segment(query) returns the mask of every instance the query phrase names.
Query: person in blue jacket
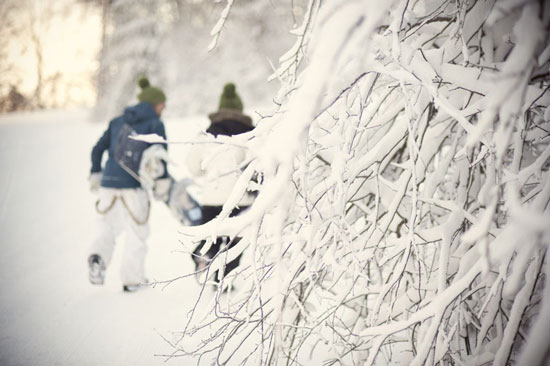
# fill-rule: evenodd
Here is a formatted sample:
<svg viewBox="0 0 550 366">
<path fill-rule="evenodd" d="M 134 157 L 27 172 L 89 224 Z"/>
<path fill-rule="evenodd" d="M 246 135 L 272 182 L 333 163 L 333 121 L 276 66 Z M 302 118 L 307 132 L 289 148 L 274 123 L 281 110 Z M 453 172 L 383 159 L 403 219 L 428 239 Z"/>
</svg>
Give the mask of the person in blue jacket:
<svg viewBox="0 0 550 366">
<path fill-rule="evenodd" d="M 146 240 L 149 233 L 148 221 L 150 210 L 150 202 L 148 194 L 135 175 L 123 168 L 114 158 L 121 128 L 126 124 L 139 134 L 156 134 L 166 139 L 165 128 L 160 118 L 166 104 L 166 96 L 160 88 L 152 86 L 147 78 L 141 78 L 138 83 L 141 89 L 138 96 L 139 104 L 127 107 L 122 115 L 111 120 L 108 127 L 92 149 L 90 182 L 91 190 L 99 195 L 96 207 L 99 217 L 98 233 L 92 244 L 88 257 L 89 279 L 92 284 L 100 285 L 104 283 L 105 270 L 109 266 L 117 237 L 124 232 L 127 236 L 121 266 L 121 278 L 124 291 L 135 291 L 148 282 L 145 273 L 145 260 L 147 252 Z M 104 167 L 102 169 L 102 158 L 105 151 L 109 153 Z"/>
</svg>

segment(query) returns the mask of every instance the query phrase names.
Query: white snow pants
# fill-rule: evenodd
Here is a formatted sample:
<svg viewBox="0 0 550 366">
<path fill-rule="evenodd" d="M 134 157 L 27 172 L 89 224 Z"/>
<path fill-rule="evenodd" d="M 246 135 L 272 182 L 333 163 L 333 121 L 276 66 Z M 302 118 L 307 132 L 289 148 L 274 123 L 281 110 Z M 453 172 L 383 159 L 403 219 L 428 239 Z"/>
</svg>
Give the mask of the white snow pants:
<svg viewBox="0 0 550 366">
<path fill-rule="evenodd" d="M 116 239 L 120 234 L 125 233 L 126 238 L 121 267 L 121 280 L 124 285 L 142 283 L 146 282 L 145 271 L 145 260 L 147 252 L 146 240 L 149 234 L 148 218 L 150 207 L 150 202 L 147 192 L 141 188 L 133 189 L 117 189 L 100 187 L 99 192 L 99 198 L 96 206 L 98 214 L 98 234 L 91 246 L 90 254 L 97 254 L 101 256 L 107 267 L 111 261 Z"/>
</svg>

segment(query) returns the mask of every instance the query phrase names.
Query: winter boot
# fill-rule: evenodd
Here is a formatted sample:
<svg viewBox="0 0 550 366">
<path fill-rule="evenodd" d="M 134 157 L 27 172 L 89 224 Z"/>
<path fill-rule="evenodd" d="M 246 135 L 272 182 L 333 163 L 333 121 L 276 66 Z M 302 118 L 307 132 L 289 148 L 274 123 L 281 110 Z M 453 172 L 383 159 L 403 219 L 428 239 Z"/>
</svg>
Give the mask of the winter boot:
<svg viewBox="0 0 550 366">
<path fill-rule="evenodd" d="M 88 259 L 89 269 L 89 280 L 91 284 L 98 285 L 103 285 L 104 283 L 105 272 L 106 268 L 104 262 L 100 256 L 96 254 L 92 254 Z"/>
<path fill-rule="evenodd" d="M 148 283 L 148 281 L 143 282 L 145 283 L 131 284 L 127 284 L 123 285 L 123 291 L 126 292 L 135 292 L 142 289 L 146 287 Z"/>
</svg>

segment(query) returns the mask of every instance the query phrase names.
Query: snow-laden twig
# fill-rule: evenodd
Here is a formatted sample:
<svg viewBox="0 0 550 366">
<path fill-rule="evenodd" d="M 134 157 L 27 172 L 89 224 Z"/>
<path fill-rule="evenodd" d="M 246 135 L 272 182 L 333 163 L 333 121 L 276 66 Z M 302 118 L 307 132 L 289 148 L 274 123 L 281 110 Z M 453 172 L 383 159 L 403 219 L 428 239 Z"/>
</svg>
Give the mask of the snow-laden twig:
<svg viewBox="0 0 550 366">
<path fill-rule="evenodd" d="M 227 3 L 221 14 L 219 19 L 211 31 L 211 35 L 213 38 L 211 42 L 208 47 L 208 51 L 212 51 L 216 46 L 219 38 L 222 32 L 224 26 L 229 16 L 234 0 L 227 0 Z"/>
</svg>

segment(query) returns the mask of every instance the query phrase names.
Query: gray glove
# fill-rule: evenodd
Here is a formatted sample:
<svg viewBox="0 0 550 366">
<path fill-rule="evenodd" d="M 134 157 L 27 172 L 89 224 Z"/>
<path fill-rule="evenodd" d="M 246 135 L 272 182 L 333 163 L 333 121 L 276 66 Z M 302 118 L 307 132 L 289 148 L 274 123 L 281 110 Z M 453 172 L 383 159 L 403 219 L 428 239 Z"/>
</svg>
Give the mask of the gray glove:
<svg viewBox="0 0 550 366">
<path fill-rule="evenodd" d="M 88 179 L 90 186 L 90 190 L 95 193 L 96 192 L 99 190 L 100 185 L 102 177 L 102 173 L 100 172 L 94 172 L 96 173 L 91 173 Z"/>
<path fill-rule="evenodd" d="M 153 195 L 156 200 L 167 202 L 169 198 L 168 196 L 172 181 L 170 178 L 162 178 L 164 179 L 159 179 L 155 180 L 155 184 L 153 190 Z"/>
</svg>

